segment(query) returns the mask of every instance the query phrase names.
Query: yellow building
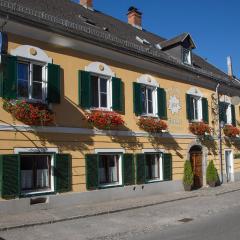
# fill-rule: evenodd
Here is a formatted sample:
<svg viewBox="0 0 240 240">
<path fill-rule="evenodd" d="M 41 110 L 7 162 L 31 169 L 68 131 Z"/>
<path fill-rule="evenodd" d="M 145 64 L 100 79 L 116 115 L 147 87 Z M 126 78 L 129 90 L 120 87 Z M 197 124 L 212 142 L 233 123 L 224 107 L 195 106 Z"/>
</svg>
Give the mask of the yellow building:
<svg viewBox="0 0 240 240">
<path fill-rule="evenodd" d="M 91 192 L 93 198 L 119 198 L 165 192 L 177 191 L 182 189 L 183 168 L 185 160 L 190 159 L 194 170 L 196 187 L 206 186 L 206 169 L 209 161 L 213 159 L 221 181 L 237 181 L 240 177 L 239 144 L 237 127 L 239 114 L 238 99 L 240 88 L 239 81 L 221 71 L 192 52 L 196 46 L 190 35 L 186 33 L 168 40 L 142 29 L 141 22 L 141 13 L 135 8 L 130 8 L 128 14 L 128 24 L 94 10 L 92 1 L 83 1 L 79 4 L 64 0 L 53 1 L 47 0 L 37 1 L 29 0 L 17 1 L 0 0 L 0 22 L 3 27 L 1 34 L 1 63 L 0 166 L 0 192 L 2 198 L 14 198 L 66 192 Z M 219 140 L 219 122 L 225 124 L 221 132 Z"/>
</svg>

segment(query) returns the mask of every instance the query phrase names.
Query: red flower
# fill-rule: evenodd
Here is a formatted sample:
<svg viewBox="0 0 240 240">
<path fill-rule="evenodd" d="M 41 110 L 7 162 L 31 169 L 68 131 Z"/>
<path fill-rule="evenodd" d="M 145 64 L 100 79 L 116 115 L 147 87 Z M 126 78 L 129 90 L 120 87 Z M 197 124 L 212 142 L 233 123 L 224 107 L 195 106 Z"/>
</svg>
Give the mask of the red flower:
<svg viewBox="0 0 240 240">
<path fill-rule="evenodd" d="M 240 130 L 236 127 L 231 125 L 225 125 L 225 127 L 223 129 L 224 134 L 228 137 L 238 137 L 236 136 L 240 134 Z"/>
<path fill-rule="evenodd" d="M 166 131 L 168 127 L 167 125 L 164 121 L 157 118 L 149 117 L 140 117 L 140 118 L 137 124 L 142 129 L 148 132 L 154 133 L 158 133 L 164 131 L 165 129 Z"/>
<path fill-rule="evenodd" d="M 3 104 L 3 108 L 8 112 L 12 114 L 14 118 L 25 123 L 25 124 L 32 125 L 45 125 L 49 124 L 53 122 L 53 113 L 48 109 L 46 105 L 39 103 L 29 103 L 24 100 L 12 101 L 5 100 Z"/>
<path fill-rule="evenodd" d="M 111 129 L 118 126 L 124 125 L 124 122 L 122 118 L 119 114 L 115 112 L 111 112 L 99 110 L 95 110 L 90 113 L 87 113 L 87 121 L 92 125 L 98 128 L 103 129 Z"/>
<path fill-rule="evenodd" d="M 189 128 L 190 132 L 191 132 L 195 135 L 205 135 L 206 133 L 210 134 L 211 130 L 211 129 L 208 124 L 206 124 L 202 122 L 198 122 L 194 123 L 190 123 Z"/>
</svg>

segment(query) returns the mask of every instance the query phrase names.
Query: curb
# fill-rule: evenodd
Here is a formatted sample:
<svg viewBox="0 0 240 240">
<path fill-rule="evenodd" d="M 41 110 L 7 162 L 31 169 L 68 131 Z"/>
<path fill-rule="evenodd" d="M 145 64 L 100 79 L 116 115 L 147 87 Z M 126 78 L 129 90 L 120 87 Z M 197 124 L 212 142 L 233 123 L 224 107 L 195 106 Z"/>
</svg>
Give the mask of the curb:
<svg viewBox="0 0 240 240">
<path fill-rule="evenodd" d="M 81 215 L 74 216 L 60 219 L 55 219 L 41 222 L 31 223 L 24 224 L 6 227 L 0 227 L 0 232 L 12 230 L 16 229 L 27 228 L 37 226 L 52 224 L 56 223 L 69 221 L 74 220 L 81 219 L 98 216 L 116 213 L 132 210 L 149 207 L 173 202 L 199 197 L 199 195 L 193 195 L 195 196 L 190 196 L 178 198 L 177 199 L 167 200 L 159 202 L 146 204 L 142 205 L 129 207 L 107 211 L 100 212 L 96 213 Z"/>
</svg>

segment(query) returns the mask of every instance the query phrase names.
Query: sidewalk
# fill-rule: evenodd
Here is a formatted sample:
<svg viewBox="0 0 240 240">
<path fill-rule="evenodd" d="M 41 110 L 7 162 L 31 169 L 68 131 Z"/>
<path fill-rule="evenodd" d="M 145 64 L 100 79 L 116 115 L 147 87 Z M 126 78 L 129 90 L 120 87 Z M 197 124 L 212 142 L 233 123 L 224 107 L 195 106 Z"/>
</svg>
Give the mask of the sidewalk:
<svg viewBox="0 0 240 240">
<path fill-rule="evenodd" d="M 180 192 L 169 194 L 152 195 L 146 197 L 127 199 L 123 200 L 111 201 L 97 204 L 87 205 L 79 205 L 63 208 L 57 208 L 45 210 L 40 210 L 18 214 L 14 214 L 5 216 L 1 216 L 0 221 L 0 231 L 3 231 L 13 229 L 53 223 L 95 216 L 100 215 L 108 214 L 125 211 L 133 209 L 146 207 L 156 205 L 162 204 L 170 202 L 179 201 L 186 199 L 207 196 L 216 196 L 226 194 L 231 192 L 240 191 L 240 182 L 225 184 L 215 188 L 203 188 L 199 190 L 195 191 L 187 192 Z"/>
</svg>

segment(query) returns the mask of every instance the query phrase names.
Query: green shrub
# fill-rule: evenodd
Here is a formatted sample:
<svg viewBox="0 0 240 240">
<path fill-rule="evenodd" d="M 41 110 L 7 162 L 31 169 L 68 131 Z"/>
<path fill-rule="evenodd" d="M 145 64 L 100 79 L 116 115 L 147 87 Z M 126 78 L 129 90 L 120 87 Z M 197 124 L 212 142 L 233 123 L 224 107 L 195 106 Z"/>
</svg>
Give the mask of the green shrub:
<svg viewBox="0 0 240 240">
<path fill-rule="evenodd" d="M 184 165 L 184 169 L 183 184 L 186 185 L 192 186 L 193 184 L 194 179 L 193 179 L 194 177 L 192 169 L 191 162 L 188 160 L 186 160 Z"/>
<path fill-rule="evenodd" d="M 215 168 L 213 160 L 211 160 L 208 165 L 206 174 L 207 182 L 208 183 L 213 182 L 217 182 L 218 180 L 218 176 L 217 169 Z"/>
</svg>

